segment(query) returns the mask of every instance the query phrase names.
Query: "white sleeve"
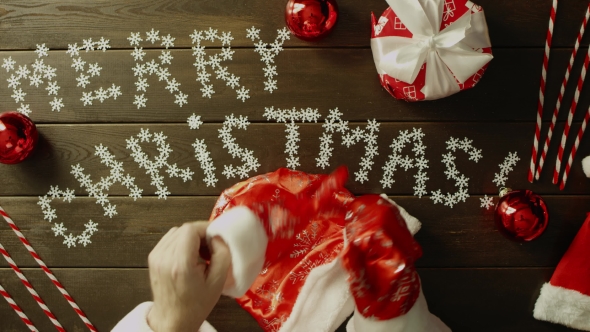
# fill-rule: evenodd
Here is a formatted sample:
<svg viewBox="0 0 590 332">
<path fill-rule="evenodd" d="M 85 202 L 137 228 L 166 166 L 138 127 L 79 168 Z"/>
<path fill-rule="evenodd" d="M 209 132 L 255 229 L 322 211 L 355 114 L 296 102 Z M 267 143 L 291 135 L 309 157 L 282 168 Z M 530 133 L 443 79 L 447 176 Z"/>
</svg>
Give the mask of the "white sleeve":
<svg viewBox="0 0 590 332">
<path fill-rule="evenodd" d="M 152 307 L 153 302 L 144 302 L 139 305 L 129 313 L 113 328 L 111 332 L 153 332 L 147 322 L 147 316 Z M 199 329 L 198 332 L 217 332 L 206 320 Z"/>
</svg>

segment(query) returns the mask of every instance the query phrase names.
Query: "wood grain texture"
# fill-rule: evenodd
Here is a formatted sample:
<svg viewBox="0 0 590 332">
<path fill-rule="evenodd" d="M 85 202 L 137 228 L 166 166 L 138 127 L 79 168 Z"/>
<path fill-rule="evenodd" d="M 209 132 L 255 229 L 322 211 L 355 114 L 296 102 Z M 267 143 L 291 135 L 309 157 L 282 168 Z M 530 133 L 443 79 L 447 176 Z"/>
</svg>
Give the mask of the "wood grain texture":
<svg viewBox="0 0 590 332">
<path fill-rule="evenodd" d="M 162 1 L 153 0 L 145 1 L 134 0 L 120 1 L 111 0 L 91 1 L 64 0 L 30 1 L 7 0 L 0 3 L 0 44 L 5 49 L 34 49 L 37 43 L 43 42 L 53 49 L 66 49 L 68 43 L 81 42 L 83 37 L 98 39 L 102 36 L 111 40 L 114 48 L 127 48 L 130 44 L 125 40 L 131 31 L 144 33 L 152 28 L 176 37 L 176 47 L 190 47 L 189 34 L 195 29 L 206 29 L 210 27 L 233 32 L 236 46 L 252 47 L 252 43 L 247 39 L 245 30 L 254 25 L 263 30 L 263 39 L 273 39 L 276 29 L 285 25 L 284 14 L 286 1 L 255 1 L 243 2 L 235 0 L 179 1 L 166 0 Z M 530 46 L 540 47 L 544 45 L 551 4 L 549 0 L 534 2 L 502 0 L 479 0 L 478 4 L 484 6 L 493 46 L 498 47 Z M 388 5 L 382 0 L 355 1 L 351 0 L 339 0 L 338 4 L 340 9 L 339 21 L 332 34 L 320 43 L 309 43 L 293 39 L 290 46 L 321 47 L 328 46 L 369 47 L 371 11 L 379 16 Z M 585 0 L 561 0 L 556 23 L 554 45 L 560 47 L 573 45 L 584 14 Z"/>
<path fill-rule="evenodd" d="M 72 165 L 80 164 L 96 183 L 110 172 L 94 154 L 96 145 L 102 144 L 110 149 L 116 160 L 123 162 L 125 171 L 136 178 L 135 184 L 144 189 L 144 195 L 153 195 L 157 189 L 150 185 L 152 179 L 134 162 L 125 140 L 139 133 L 141 128 L 147 128 L 154 132 L 163 132 L 168 138 L 168 142 L 173 150 L 168 161 L 182 168 L 190 167 L 195 173 L 192 181 L 185 182 L 177 178 L 163 180 L 172 195 L 218 195 L 224 189 L 234 184 L 239 179 L 233 178 L 227 179 L 222 173 L 225 164 L 240 165 L 242 161 L 233 158 L 224 147 L 219 135 L 220 124 L 205 124 L 198 130 L 191 130 L 184 124 L 166 124 L 132 125 L 115 124 L 111 125 L 39 125 L 41 141 L 37 152 L 19 166 L 0 165 L 4 183 L 0 188 L 0 196 L 45 195 L 52 184 L 75 189 L 78 194 L 83 194 L 75 177 L 70 174 Z M 331 166 L 324 170 L 316 165 L 323 129 L 321 124 L 301 124 L 300 129 L 299 155 L 301 164 L 300 170 L 311 173 L 327 173 L 339 165 L 344 164 L 349 166 L 351 177 L 347 187 L 354 193 L 385 193 L 399 195 L 413 195 L 416 169 L 409 169 L 406 173 L 402 168 L 395 171 L 393 188 L 383 188 L 381 182 L 385 161 L 392 152 L 389 146 L 400 130 L 422 129 L 425 134 L 424 143 L 427 147 L 425 155 L 429 161 L 427 188 L 428 192 L 440 189 L 445 193 L 456 189 L 454 183 L 446 178 L 442 155 L 447 152 L 445 143 L 450 137 L 469 138 L 475 147 L 483 150 L 483 158 L 477 163 L 468 160 L 469 156 L 461 151 L 455 152 L 457 169 L 469 179 L 469 194 L 495 194 L 499 191 L 492 181 L 499 170 L 498 166 L 510 152 L 517 152 L 522 159 L 508 176 L 508 185 L 514 188 L 527 188 L 542 194 L 558 194 L 562 192 L 550 182 L 557 145 L 552 146 L 548 159 L 548 163 L 540 181 L 533 184 L 525 182 L 533 127 L 531 123 L 387 123 L 381 124 L 378 136 L 378 153 L 367 183 L 354 182 L 354 173 L 360 169 L 359 164 L 366 148 L 362 142 L 348 148 L 341 144 L 342 140 L 340 133 L 333 134 L 333 156 L 330 160 Z M 284 124 L 252 124 L 245 130 L 232 130 L 236 141 L 242 148 L 250 149 L 262 165 L 256 173 L 265 173 L 286 166 L 287 155 L 283 153 L 287 141 Z M 205 176 L 196 158 L 192 144 L 197 139 L 204 139 L 211 154 L 219 181 L 215 187 L 207 187 L 203 180 Z M 579 160 L 590 153 L 590 145 L 582 142 L 564 194 L 587 194 L 590 183 L 583 173 Z M 153 158 L 158 154 L 155 143 L 142 143 L 143 150 Z M 128 195 L 129 191 L 124 186 L 114 185 L 108 195 Z M 402 153 L 413 158 L 412 146 L 406 146 Z M 365 127 L 365 123 L 349 123 L 350 127 Z M 576 132 L 579 124 L 571 129 Z M 167 176 L 164 168 L 160 173 Z M 561 124 L 556 131 L 561 132 Z"/>
<path fill-rule="evenodd" d="M 481 331 L 489 332 L 514 331 L 556 332 L 570 330 L 561 326 L 535 320 L 532 316 L 532 310 L 542 284 L 550 278 L 553 268 L 477 269 L 418 269 L 430 311 L 441 318 L 454 332 Z M 128 312 L 138 304 L 151 298 L 147 269 L 55 269 L 54 272 L 100 331 L 108 331 Z M 26 269 L 25 273 L 60 321 L 68 331 L 85 331 L 83 324 L 41 271 Z M 231 299 L 223 297 L 209 317 L 209 322 L 221 332 L 239 332 L 262 331 L 254 320 Z M 11 270 L 0 269 L 0 283 L 19 300 L 19 304 L 41 331 L 49 331 L 53 328 Z M 23 331 L 24 324 L 3 301 L 0 305 L 0 316 L 3 332 Z"/>
<path fill-rule="evenodd" d="M 110 197 L 111 203 L 117 205 L 118 215 L 111 219 L 104 217 L 101 207 L 89 198 L 77 198 L 70 204 L 58 202 L 52 205 L 57 211 L 58 219 L 54 222 L 62 222 L 75 236 L 84 230 L 83 224 L 91 220 L 99 224 L 97 233 L 92 236 L 92 244 L 69 249 L 64 245 L 62 236 L 56 237 L 51 229 L 52 224 L 44 220 L 36 198 L 0 198 L 0 203 L 11 216 L 35 249 L 50 267 L 107 267 L 111 268 L 146 267 L 148 254 L 165 233 L 172 227 L 191 221 L 208 220 L 217 197 L 170 197 L 165 201 L 152 197 L 143 198 L 134 203 L 130 198 Z M 421 267 L 534 267 L 555 266 L 567 249 L 584 220 L 590 204 L 590 198 L 586 196 L 557 196 L 549 195 L 544 197 L 550 213 L 549 227 L 540 238 L 529 243 L 516 243 L 505 238 L 498 232 L 494 223 L 493 210 L 480 209 L 479 196 L 474 196 L 452 210 L 441 205 L 434 205 L 426 198 L 391 196 L 395 201 L 424 223 L 416 238 L 423 248 L 424 254 L 417 264 Z M 25 267 L 37 267 L 36 263 L 3 221 L 0 225 L 0 240 L 19 265 Z M 0 266 L 9 267 L 2 259 Z"/>
<path fill-rule="evenodd" d="M 181 108 L 175 103 L 175 97 L 155 75 L 147 76 L 148 92 L 138 92 L 135 84 L 137 80 L 132 70 L 136 63 L 129 51 L 81 52 L 81 58 L 88 63 L 97 63 L 103 68 L 100 77 L 91 77 L 87 88 L 77 87 L 76 78 L 81 74 L 72 67 L 72 59 L 62 51 L 51 52 L 44 62 L 56 68 L 59 96 L 65 105 L 61 112 L 52 112 L 49 103 L 54 96 L 47 96 L 46 83 L 38 88 L 30 85 L 28 80 L 21 80 L 21 87 L 26 94 L 24 103 L 31 105 L 31 118 L 38 123 L 131 123 L 135 122 L 182 123 L 194 112 L 207 122 L 219 122 L 232 113 L 248 116 L 250 121 L 267 121 L 263 116 L 265 107 L 273 106 L 284 109 L 312 107 L 327 115 L 329 109 L 338 107 L 347 121 L 364 121 L 368 118 L 387 121 L 535 121 L 543 49 L 497 49 L 489 68 L 476 87 L 437 101 L 410 103 L 394 99 L 380 85 L 370 49 L 288 49 L 276 56 L 278 90 L 271 94 L 264 90 L 264 66 L 257 53 L 248 49 L 237 49 L 233 61 L 224 62 L 230 72 L 241 77 L 240 83 L 249 89 L 251 98 L 244 102 L 236 99 L 236 92 L 215 78 L 215 73 L 208 68 L 216 92 L 211 99 L 202 97 L 202 84 L 196 81 L 197 73 L 193 65 L 195 59 L 189 50 L 172 50 L 174 58 L 169 68 L 173 78 L 181 83 L 180 90 L 189 95 L 188 104 Z M 547 84 L 545 121 L 549 121 L 571 53 L 571 49 L 559 49 L 552 52 Z M 110 87 L 113 83 L 120 86 L 123 94 L 116 100 L 108 99 L 101 103 L 97 100 L 87 106 L 81 101 L 82 93 Z M 15 73 L 2 70 L 0 74 L 0 110 L 14 110 L 19 106 L 11 96 L 14 89 L 9 89 L 6 80 Z M 565 93 L 560 120 L 565 121 L 573 95 L 585 52 L 581 50 L 571 75 L 571 83 Z M 37 58 L 34 52 L 0 52 L 0 58 L 12 57 L 20 66 L 33 64 Z M 581 121 L 590 102 L 590 93 L 582 93 L 575 119 Z M 133 104 L 135 95 L 145 94 L 148 99 L 146 108 L 139 109 Z M 147 51 L 144 61 L 159 60 L 160 51 Z M 220 50 L 209 50 L 211 56 Z"/>
</svg>

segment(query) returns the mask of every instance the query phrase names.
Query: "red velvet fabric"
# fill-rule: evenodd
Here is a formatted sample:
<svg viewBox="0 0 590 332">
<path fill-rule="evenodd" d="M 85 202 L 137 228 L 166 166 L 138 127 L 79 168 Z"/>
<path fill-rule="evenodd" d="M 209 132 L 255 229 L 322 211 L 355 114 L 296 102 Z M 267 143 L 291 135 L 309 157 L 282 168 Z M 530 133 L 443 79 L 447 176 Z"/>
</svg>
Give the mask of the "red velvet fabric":
<svg viewBox="0 0 590 332">
<path fill-rule="evenodd" d="M 560 261 L 550 281 L 550 284 L 568 289 L 575 290 L 590 297 L 590 212 L 585 221 L 568 249 Z"/>
<path fill-rule="evenodd" d="M 344 187 L 348 174 L 346 168 L 340 168 L 330 175 L 314 175 L 282 168 L 274 172 L 255 177 L 237 184 L 222 193 L 211 215 L 211 221 L 231 207 L 241 205 L 249 207 L 261 220 L 269 237 L 264 268 L 250 289 L 237 302 L 254 317 L 265 331 L 278 331 L 289 316 L 308 275 L 314 268 L 331 262 L 338 257 L 342 257 L 345 268 L 351 277 L 351 290 L 363 315 L 383 320 L 403 315 L 411 308 L 418 296 L 420 288 L 419 280 L 414 269 L 414 262 L 421 254 L 421 249 L 414 240 L 397 208 L 376 194 L 356 198 Z M 345 246 L 344 229 L 350 245 Z M 361 294 L 358 290 L 364 288 L 368 292 Z"/>
</svg>

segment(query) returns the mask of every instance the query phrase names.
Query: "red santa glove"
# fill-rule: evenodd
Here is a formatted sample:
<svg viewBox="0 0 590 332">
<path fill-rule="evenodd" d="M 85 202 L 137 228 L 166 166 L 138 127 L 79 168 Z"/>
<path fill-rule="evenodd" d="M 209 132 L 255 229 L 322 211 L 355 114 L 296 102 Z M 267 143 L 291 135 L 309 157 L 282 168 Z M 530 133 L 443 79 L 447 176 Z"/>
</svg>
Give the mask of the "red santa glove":
<svg viewBox="0 0 590 332">
<path fill-rule="evenodd" d="M 348 207 L 346 231 L 347 245 L 342 253 L 342 264 L 350 276 L 350 288 L 356 304 L 355 316 L 350 320 L 347 327 L 348 331 L 395 332 L 423 332 L 450 331 L 440 320 L 429 312 L 423 295 L 421 291 L 420 280 L 414 266 L 415 261 L 422 256 L 422 250 L 409 231 L 400 208 L 393 204 L 387 199 L 377 195 L 367 195 L 355 199 Z"/>
</svg>

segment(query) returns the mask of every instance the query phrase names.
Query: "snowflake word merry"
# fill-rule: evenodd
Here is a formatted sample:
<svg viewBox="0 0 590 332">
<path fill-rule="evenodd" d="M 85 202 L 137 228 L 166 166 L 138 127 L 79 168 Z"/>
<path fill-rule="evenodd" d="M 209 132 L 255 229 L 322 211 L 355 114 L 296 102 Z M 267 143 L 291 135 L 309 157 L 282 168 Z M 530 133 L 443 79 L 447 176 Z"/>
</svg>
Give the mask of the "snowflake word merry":
<svg viewBox="0 0 590 332">
<path fill-rule="evenodd" d="M 260 30 L 252 26 L 252 28 L 247 30 L 247 38 L 249 38 L 253 41 L 259 41 L 255 45 L 255 52 L 259 53 L 262 62 L 264 62 L 266 66 L 263 70 L 266 81 L 264 82 L 265 86 L 264 90 L 270 92 L 271 94 L 278 89 L 277 81 L 273 78 L 278 75 L 277 70 L 277 66 L 273 64 L 275 58 L 283 49 L 283 45 L 285 41 L 290 39 L 290 33 L 287 28 L 279 29 L 277 31 L 277 36 L 274 42 L 269 44 L 262 42 L 259 35 Z"/>
</svg>

